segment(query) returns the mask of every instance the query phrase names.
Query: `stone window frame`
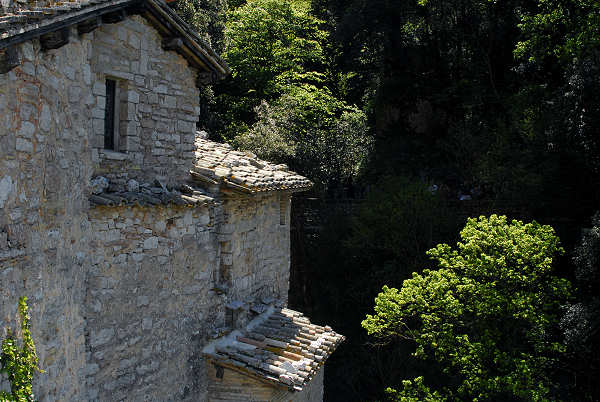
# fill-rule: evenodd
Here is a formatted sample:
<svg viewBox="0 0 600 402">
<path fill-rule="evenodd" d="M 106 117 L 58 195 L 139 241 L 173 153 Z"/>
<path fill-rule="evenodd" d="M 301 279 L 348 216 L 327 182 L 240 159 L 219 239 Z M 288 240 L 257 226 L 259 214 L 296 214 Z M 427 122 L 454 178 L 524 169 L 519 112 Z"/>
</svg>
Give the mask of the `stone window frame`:
<svg viewBox="0 0 600 402">
<path fill-rule="evenodd" d="M 107 148 L 104 144 L 102 151 L 108 159 L 122 159 L 123 154 L 127 154 L 128 150 L 125 131 L 123 127 L 123 114 L 127 114 L 128 100 L 128 92 L 132 86 L 128 80 L 118 76 L 110 74 L 105 74 L 104 79 L 105 86 L 110 81 L 115 82 L 115 90 L 113 94 L 114 98 L 113 100 L 114 108 L 112 117 L 113 121 L 113 148 Z M 108 98 L 109 94 L 105 91 L 105 111 L 107 111 L 109 102 Z M 105 131 L 106 129 L 106 120 L 107 116 L 105 112 Z"/>
<path fill-rule="evenodd" d="M 119 116 L 120 103 L 119 100 L 119 88 L 118 81 L 107 77 L 105 80 L 105 87 L 106 99 L 104 125 L 104 149 L 108 150 L 119 151 Z"/>
<path fill-rule="evenodd" d="M 286 218 L 287 218 L 288 198 L 287 194 L 283 193 L 284 194 L 280 194 L 279 201 L 279 207 L 280 211 L 279 222 L 280 226 L 285 226 L 287 221 Z"/>
</svg>

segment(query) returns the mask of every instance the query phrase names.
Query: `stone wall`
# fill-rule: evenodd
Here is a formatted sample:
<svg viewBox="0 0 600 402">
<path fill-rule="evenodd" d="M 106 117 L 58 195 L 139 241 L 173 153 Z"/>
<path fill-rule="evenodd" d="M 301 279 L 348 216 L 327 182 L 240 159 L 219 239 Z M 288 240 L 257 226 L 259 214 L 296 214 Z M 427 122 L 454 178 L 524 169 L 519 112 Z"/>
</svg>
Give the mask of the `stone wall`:
<svg viewBox="0 0 600 402">
<path fill-rule="evenodd" d="M 220 208 L 216 205 L 211 207 L 189 208 L 185 207 L 117 208 L 97 207 L 89 212 L 95 239 L 91 240 L 92 260 L 86 297 L 87 315 L 87 345 L 90 355 L 87 369 L 90 400 L 143 400 L 151 394 L 153 400 L 187 399 L 201 391 L 202 382 L 195 371 L 193 361 L 199 341 L 209 337 L 215 326 L 224 323 L 223 297 L 213 292 L 213 275 L 218 256 L 218 246 L 215 225 Z"/>
<path fill-rule="evenodd" d="M 162 36 L 141 16 L 132 16 L 119 23 L 104 25 L 88 34 L 90 57 L 89 66 L 84 67 L 93 89 L 93 96 L 85 100 L 92 105 L 91 113 L 93 130 L 90 136 L 95 173 L 108 177 L 112 184 L 125 184 L 130 177 L 142 182 L 158 179 L 169 185 L 175 184 L 187 175 L 195 157 L 194 140 L 199 111 L 199 93 L 196 87 L 196 73 L 180 55 L 173 51 L 165 51 L 161 48 Z M 104 149 L 104 131 L 106 83 L 107 78 L 116 79 L 118 86 L 118 100 L 120 112 L 118 152 Z"/>
<path fill-rule="evenodd" d="M 289 246 L 285 242 L 290 228 L 279 223 L 279 196 L 246 197 L 214 202 L 210 207 L 98 207 L 89 211 L 93 236 L 90 245 L 92 252 L 86 299 L 87 312 L 86 345 L 88 349 L 87 384 L 90 400 L 143 400 L 150 394 L 153 400 L 204 400 L 198 396 L 206 393 L 207 381 L 204 366 L 200 360 L 199 350 L 226 324 L 225 304 L 234 301 L 248 305 L 265 298 L 272 298 L 288 288 L 283 271 L 287 269 Z M 216 291 L 220 275 L 218 268 L 231 261 L 231 280 L 227 292 Z"/>
<path fill-rule="evenodd" d="M 43 53 L 37 41 L 23 43 L 18 50 L 22 64 L 6 74 L 0 74 L 0 199 L 0 338 L 5 338 L 7 325 L 14 328 L 17 323 L 17 299 L 24 295 L 28 297 L 31 310 L 32 334 L 37 345 L 40 364 L 46 373 L 36 375 L 35 394 L 41 400 L 82 400 L 84 389 L 83 371 L 85 366 L 84 310 L 85 284 L 91 231 L 87 216 L 88 202 L 86 187 L 92 172 L 88 135 L 90 127 L 89 107 L 80 101 L 92 93 L 83 70 L 89 55 L 88 43 L 72 33 L 70 45 Z"/>
<path fill-rule="evenodd" d="M 15 328 L 17 321 L 17 303 L 19 296 L 28 295 L 32 321 L 32 333 L 37 345 L 40 364 L 46 372 L 35 377 L 35 393 L 40 400 L 85 400 L 85 376 L 86 369 L 85 312 L 87 277 L 90 266 L 90 241 L 93 235 L 88 216 L 88 185 L 94 171 L 110 171 L 114 179 L 127 177 L 128 172 L 141 179 L 158 178 L 167 181 L 191 168 L 198 97 L 193 72 L 176 52 L 164 52 L 160 46 L 160 36 L 140 17 L 134 16 L 116 24 L 106 25 L 81 37 L 71 28 L 69 44 L 55 50 L 41 51 L 39 41 L 30 41 L 17 46 L 21 65 L 0 77 L 0 339 L 5 337 L 7 327 Z M 107 74 L 127 82 L 126 105 L 121 116 L 129 152 L 106 155 L 99 149 L 96 133 L 103 132 L 104 78 Z"/>
<path fill-rule="evenodd" d="M 32 333 L 44 373 L 35 375 L 34 392 L 39 401 L 114 400 L 204 400 L 207 384 L 201 349 L 226 323 L 225 305 L 235 300 L 247 305 L 259 299 L 287 298 L 289 267 L 289 195 L 273 193 L 267 195 L 228 197 L 204 207 L 191 208 L 174 206 L 89 208 L 90 178 L 101 172 L 119 186 L 132 177 L 142 182 L 157 179 L 169 185 L 187 181 L 194 156 L 193 149 L 198 97 L 194 73 L 177 53 L 162 51 L 158 34 L 140 17 L 134 16 L 80 36 L 72 29 L 69 44 L 55 50 L 41 51 L 38 40 L 20 44 L 18 51 L 22 64 L 6 74 L 0 74 L 0 280 L 0 339 L 6 336 L 5 327 L 16 328 L 18 296 L 28 295 L 31 314 Z M 103 151 L 104 78 L 120 79 L 126 95 L 121 115 L 124 152 Z M 8 385 L 0 379 L 2 390 Z"/>
<path fill-rule="evenodd" d="M 284 201 L 283 206 L 284 224 L 281 224 L 281 208 L 280 195 L 274 194 L 269 196 L 241 197 L 229 198 L 224 201 L 224 217 L 219 239 L 221 247 L 220 282 L 231 289 L 231 297 L 239 299 L 247 299 L 257 295 L 261 297 L 272 297 L 287 300 L 289 285 L 290 238 L 289 215 L 289 194 L 282 194 Z"/>
</svg>

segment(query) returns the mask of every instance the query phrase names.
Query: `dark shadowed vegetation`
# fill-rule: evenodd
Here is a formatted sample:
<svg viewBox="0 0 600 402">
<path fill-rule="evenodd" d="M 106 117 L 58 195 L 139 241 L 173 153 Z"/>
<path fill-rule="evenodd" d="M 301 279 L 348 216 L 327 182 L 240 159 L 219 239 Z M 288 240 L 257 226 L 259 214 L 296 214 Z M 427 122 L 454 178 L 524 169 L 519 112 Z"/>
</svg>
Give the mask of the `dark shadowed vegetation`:
<svg viewBox="0 0 600 402">
<path fill-rule="evenodd" d="M 369 0 L 179 0 L 176 7 L 224 56 L 234 72 L 227 80 L 203 92 L 202 126 L 214 137 L 294 169 L 315 182 L 313 191 L 296 197 L 293 210 L 291 305 L 348 337 L 327 365 L 326 399 L 333 401 L 392 399 L 407 400 L 600 400 L 599 365 L 596 350 L 600 325 L 599 303 L 600 219 L 594 214 L 600 207 L 600 4 L 594 0 Z M 397 309 L 378 318 L 377 307 L 395 305 Z M 469 221 L 467 217 L 498 216 Z"/>
</svg>

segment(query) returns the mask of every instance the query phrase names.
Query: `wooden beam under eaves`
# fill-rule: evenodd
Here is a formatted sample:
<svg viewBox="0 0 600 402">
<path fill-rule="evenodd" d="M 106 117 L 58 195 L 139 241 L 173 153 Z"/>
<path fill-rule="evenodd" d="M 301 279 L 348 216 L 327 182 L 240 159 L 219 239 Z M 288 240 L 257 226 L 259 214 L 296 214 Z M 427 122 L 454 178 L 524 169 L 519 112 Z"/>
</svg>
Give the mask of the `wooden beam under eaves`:
<svg viewBox="0 0 600 402">
<path fill-rule="evenodd" d="M 42 50 L 47 50 L 56 49 L 61 47 L 69 43 L 69 38 L 70 30 L 69 26 L 61 29 L 47 33 L 39 37 Z"/>
<path fill-rule="evenodd" d="M 15 46 L 10 46 L 10 47 L 0 50 L 0 74 L 7 73 L 20 64 L 19 54 Z"/>
<path fill-rule="evenodd" d="M 162 47 L 166 50 L 177 50 L 183 47 L 183 40 L 180 38 L 175 37 L 177 38 L 167 38 L 162 41 Z"/>
<path fill-rule="evenodd" d="M 196 85 L 199 87 L 209 85 L 215 84 L 218 80 L 217 74 L 214 72 L 205 71 L 201 71 L 198 73 Z"/>
<path fill-rule="evenodd" d="M 85 33 L 88 33 L 99 27 L 102 23 L 101 18 L 99 17 L 93 17 L 78 24 L 77 27 L 78 34 L 81 35 Z"/>
<path fill-rule="evenodd" d="M 116 11 L 102 15 L 102 22 L 109 24 L 116 23 L 120 22 L 124 20 L 126 16 L 125 10 L 121 9 Z"/>
</svg>

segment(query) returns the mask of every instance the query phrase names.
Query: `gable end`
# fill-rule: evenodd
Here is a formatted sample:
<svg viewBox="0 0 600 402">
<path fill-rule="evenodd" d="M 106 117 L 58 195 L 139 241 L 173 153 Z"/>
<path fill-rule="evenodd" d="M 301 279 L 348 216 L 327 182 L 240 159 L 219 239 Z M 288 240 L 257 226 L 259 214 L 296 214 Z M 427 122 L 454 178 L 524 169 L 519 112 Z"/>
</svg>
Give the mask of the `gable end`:
<svg viewBox="0 0 600 402">
<path fill-rule="evenodd" d="M 69 2 L 62 6 L 35 8 L 31 10 L 15 10 L 0 17 L 0 73 L 5 73 L 16 66 L 15 57 L 15 45 L 34 39 L 39 39 L 45 50 L 57 48 L 67 44 L 69 39 L 64 33 L 69 27 L 76 26 L 79 34 L 88 33 L 101 25 L 119 22 L 131 15 L 142 15 L 163 37 L 163 49 L 175 51 L 184 57 L 192 67 L 197 68 L 200 72 L 197 84 L 199 86 L 212 83 L 230 74 L 230 67 L 162 0 L 79 0 Z"/>
</svg>

